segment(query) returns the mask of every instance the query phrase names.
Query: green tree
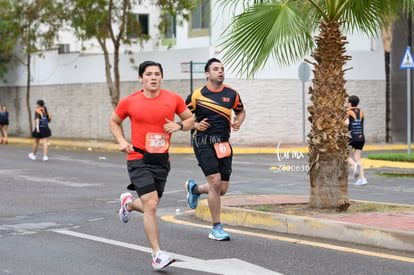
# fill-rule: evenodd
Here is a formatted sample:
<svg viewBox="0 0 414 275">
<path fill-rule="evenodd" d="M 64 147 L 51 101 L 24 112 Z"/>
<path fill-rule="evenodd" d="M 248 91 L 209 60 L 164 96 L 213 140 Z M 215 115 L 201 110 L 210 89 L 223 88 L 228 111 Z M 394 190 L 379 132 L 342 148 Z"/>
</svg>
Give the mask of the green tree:
<svg viewBox="0 0 414 275">
<path fill-rule="evenodd" d="M 30 100 L 31 72 L 31 61 L 34 54 L 41 56 L 43 51 L 52 48 L 57 37 L 58 32 L 61 27 L 61 21 L 59 16 L 62 12 L 60 4 L 53 0 L 36 0 L 32 1 L 28 0 L 15 1 L 11 0 L 7 0 L 2 3 L 2 14 L 7 14 L 8 21 L 8 36 L 12 38 L 6 42 L 13 44 L 15 38 L 17 41 L 16 45 L 14 58 L 26 67 L 27 76 L 26 95 L 26 105 L 28 114 L 29 124 L 28 132 L 30 136 L 33 128 L 32 119 L 32 114 Z"/>
<path fill-rule="evenodd" d="M 2 42 L 5 42 L 0 44 L 0 78 L 2 78 L 6 72 L 7 73 L 13 66 L 13 51 L 15 47 L 16 43 L 16 39 L 9 37 L 9 34 L 8 29 L 10 29 L 9 22 L 3 20 L 1 21 L 0 22 L 0 37 L 2 37 Z"/>
<path fill-rule="evenodd" d="M 345 46 L 347 42 L 345 34 L 357 31 L 376 36 L 379 26 L 387 26 L 390 18 L 396 18 L 399 10 L 407 12 L 414 8 L 414 0 L 272 0 L 252 1 L 218 0 L 221 5 L 235 9 L 243 5 L 243 11 L 233 17 L 230 26 L 226 32 L 221 46 L 225 62 L 234 71 L 248 77 L 254 76 L 272 56 L 277 64 L 286 65 L 301 60 L 309 53 L 313 60 L 305 60 L 313 65 L 314 77 L 309 92 L 312 105 L 307 108 L 310 114 L 311 129 L 308 135 L 310 175 L 310 208 L 336 208 L 343 211 L 349 207 L 348 186 L 348 172 L 347 159 L 349 155 L 348 146 L 349 134 L 344 122 L 346 115 L 345 103 L 347 96 L 344 75 L 349 68 L 345 68 L 346 62 L 352 58 L 346 54 Z"/>
<path fill-rule="evenodd" d="M 142 42 L 149 39 L 149 35 L 143 33 L 141 27 L 140 23 L 131 12 L 131 0 L 74 0 L 72 1 L 66 1 L 67 19 L 73 27 L 78 38 L 82 40 L 96 39 L 102 50 L 105 63 L 105 74 L 112 105 L 115 108 L 119 101 L 120 97 L 120 72 L 119 67 L 120 47 L 123 45 L 130 45 Z M 173 1 L 157 0 L 152 4 L 157 6 L 163 11 L 162 15 L 167 14 L 175 16 L 182 16 L 184 19 L 188 17 L 187 13 L 195 3 L 190 0 L 177 0 Z M 159 27 L 161 30 L 165 24 L 164 17 L 161 15 Z M 111 61 L 111 50 L 114 52 Z M 140 4 L 143 1 L 136 1 Z M 130 37 L 136 37 L 132 40 Z M 130 59 L 132 63 L 134 59 Z"/>
<path fill-rule="evenodd" d="M 16 28 L 15 23 L 13 19 L 7 11 L 10 10 L 10 4 L 8 0 L 0 0 L 0 5 L 3 9 L 0 9 L 0 37 L 2 37 L 2 43 L 0 43 L 0 78 L 2 78 L 7 71 L 9 71 L 15 65 L 14 54 L 14 50 L 16 46 L 17 42 L 17 38 L 16 34 L 10 31 Z"/>
</svg>

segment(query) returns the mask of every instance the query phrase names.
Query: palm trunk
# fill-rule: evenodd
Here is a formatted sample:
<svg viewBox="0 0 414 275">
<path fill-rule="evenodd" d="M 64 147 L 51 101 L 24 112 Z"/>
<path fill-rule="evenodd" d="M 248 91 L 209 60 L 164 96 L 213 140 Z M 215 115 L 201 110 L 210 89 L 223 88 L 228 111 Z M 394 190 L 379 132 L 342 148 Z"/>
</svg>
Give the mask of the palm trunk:
<svg viewBox="0 0 414 275">
<path fill-rule="evenodd" d="M 345 104 L 347 97 L 344 75 L 345 71 L 343 67 L 350 56 L 345 55 L 345 39 L 340 30 L 341 23 L 335 22 L 320 22 L 321 33 L 316 38 L 317 48 L 312 56 L 315 60 L 313 84 L 309 91 L 313 105 L 307 107 L 310 113 L 311 129 L 308 136 L 311 192 L 309 204 L 310 208 L 336 208 L 344 211 L 349 207 L 348 188 L 348 168 L 347 161 L 349 154 L 348 146 L 349 140 L 349 132 L 345 122 L 347 110 Z"/>
</svg>

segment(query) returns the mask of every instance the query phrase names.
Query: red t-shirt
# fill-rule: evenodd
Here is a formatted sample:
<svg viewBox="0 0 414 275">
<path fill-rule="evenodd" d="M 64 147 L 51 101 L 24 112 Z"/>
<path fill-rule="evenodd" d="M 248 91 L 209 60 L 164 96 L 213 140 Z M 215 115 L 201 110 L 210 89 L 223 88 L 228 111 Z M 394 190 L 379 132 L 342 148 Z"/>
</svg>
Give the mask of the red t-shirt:
<svg viewBox="0 0 414 275">
<path fill-rule="evenodd" d="M 149 98 L 145 97 L 142 90 L 136 92 L 120 100 L 115 112 L 122 120 L 129 116 L 131 124 L 131 143 L 136 147 L 143 150 L 148 151 L 149 146 L 154 145 L 154 139 L 162 135 L 162 140 L 155 140 L 156 145 L 162 142 L 161 151 L 158 150 L 157 153 L 163 153 L 168 152 L 171 135 L 165 132 L 163 126 L 167 123 L 165 119 L 174 121 L 174 114 L 180 114 L 186 110 L 186 105 L 183 99 L 178 95 L 167 90 L 161 89 L 159 95 L 154 98 Z M 127 160 L 140 159 L 143 157 L 140 153 L 133 152 L 127 155 Z"/>
</svg>

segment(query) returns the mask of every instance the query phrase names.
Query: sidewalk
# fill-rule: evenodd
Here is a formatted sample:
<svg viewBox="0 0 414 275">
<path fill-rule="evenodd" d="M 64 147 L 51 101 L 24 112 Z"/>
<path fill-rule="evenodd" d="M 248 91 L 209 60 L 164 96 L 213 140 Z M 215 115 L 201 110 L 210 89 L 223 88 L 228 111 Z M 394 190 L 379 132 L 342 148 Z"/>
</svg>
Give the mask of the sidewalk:
<svg viewBox="0 0 414 275">
<path fill-rule="evenodd" d="M 414 211 L 394 211 L 379 213 L 373 213 L 353 214 L 341 213 L 315 217 L 281 214 L 245 209 L 236 206 L 248 205 L 300 203 L 308 204 L 308 196 L 275 195 L 246 195 L 242 196 L 222 196 L 222 208 L 221 221 L 226 224 L 267 230 L 277 232 L 330 239 L 340 241 L 350 242 L 403 251 L 414 252 Z M 118 145 L 113 141 L 91 140 L 57 139 L 50 139 L 50 145 L 51 149 L 55 148 L 61 150 L 79 150 L 103 152 L 118 151 Z M 391 168 L 414 169 L 414 163 L 403 163 L 362 159 L 364 167 L 369 168 L 387 167 Z M 276 148 L 234 148 L 234 154 L 276 154 Z M 407 150 L 406 145 L 382 144 L 378 145 L 367 145 L 363 150 L 367 151 Z M 194 215 L 201 220 L 212 221 L 206 199 L 199 203 Z M 170 154 L 193 154 L 192 148 L 171 145 Z M 33 145 L 33 140 L 29 138 L 9 137 L 9 144 Z M 293 151 L 307 153 L 307 147 L 281 148 L 278 152 Z"/>
<path fill-rule="evenodd" d="M 222 197 L 222 202 L 221 221 L 225 224 L 266 230 L 283 233 L 322 238 L 339 241 L 350 242 L 402 251 L 414 252 L 414 211 L 392 211 L 379 213 L 377 212 L 354 214 L 341 213 L 325 215 L 321 214 L 316 217 L 291 215 L 251 210 L 238 207 L 245 205 L 282 204 L 306 204 L 309 200 L 308 196 L 282 195 L 245 195 L 243 196 L 227 196 Z M 201 200 L 195 212 L 195 216 L 200 219 L 206 221 L 211 222 L 210 212 L 208 207 L 207 200 Z"/>
</svg>

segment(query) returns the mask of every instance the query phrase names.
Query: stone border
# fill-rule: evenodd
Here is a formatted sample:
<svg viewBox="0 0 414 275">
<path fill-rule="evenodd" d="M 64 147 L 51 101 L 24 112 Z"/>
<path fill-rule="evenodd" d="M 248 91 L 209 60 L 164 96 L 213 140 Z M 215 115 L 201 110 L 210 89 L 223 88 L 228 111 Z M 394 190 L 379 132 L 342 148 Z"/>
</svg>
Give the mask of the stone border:
<svg viewBox="0 0 414 275">
<path fill-rule="evenodd" d="M 225 224 L 272 231 L 282 233 L 299 235 L 360 244 L 402 251 L 414 252 L 414 232 L 404 230 L 390 229 L 374 226 L 370 226 L 322 219 L 318 218 L 264 212 L 234 207 L 222 206 L 221 213 L 221 221 Z M 199 203 L 194 215 L 199 219 L 206 221 L 211 222 L 211 217 L 209 208 L 206 199 L 198 202 Z"/>
</svg>

